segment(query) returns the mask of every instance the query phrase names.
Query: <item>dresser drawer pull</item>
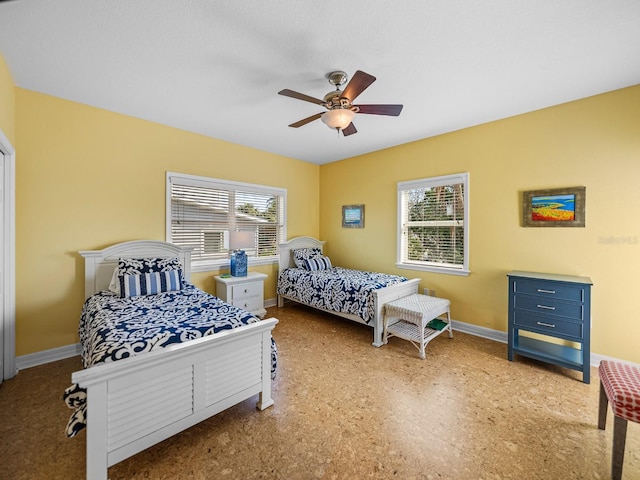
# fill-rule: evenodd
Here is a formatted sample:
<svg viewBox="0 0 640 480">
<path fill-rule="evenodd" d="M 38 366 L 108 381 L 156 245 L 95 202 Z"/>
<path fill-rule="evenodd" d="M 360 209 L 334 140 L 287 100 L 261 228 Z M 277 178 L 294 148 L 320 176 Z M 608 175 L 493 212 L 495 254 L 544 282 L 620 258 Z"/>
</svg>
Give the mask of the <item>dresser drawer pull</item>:
<svg viewBox="0 0 640 480">
<path fill-rule="evenodd" d="M 553 328 L 555 328 L 555 324 L 551 324 L 542 322 L 536 322 L 537 324 L 538 325 Z"/>
<path fill-rule="evenodd" d="M 557 308 L 555 307 L 551 307 L 547 305 L 536 305 L 536 307 L 540 308 L 544 308 L 546 310 L 554 310 Z"/>
<path fill-rule="evenodd" d="M 556 307 L 552 306 L 541 305 L 539 304 L 538 303 L 537 307 L 542 309 L 551 310 L 555 310 Z"/>
<path fill-rule="evenodd" d="M 557 292 L 554 290 L 537 289 L 537 292 L 541 293 L 554 294 Z"/>
</svg>

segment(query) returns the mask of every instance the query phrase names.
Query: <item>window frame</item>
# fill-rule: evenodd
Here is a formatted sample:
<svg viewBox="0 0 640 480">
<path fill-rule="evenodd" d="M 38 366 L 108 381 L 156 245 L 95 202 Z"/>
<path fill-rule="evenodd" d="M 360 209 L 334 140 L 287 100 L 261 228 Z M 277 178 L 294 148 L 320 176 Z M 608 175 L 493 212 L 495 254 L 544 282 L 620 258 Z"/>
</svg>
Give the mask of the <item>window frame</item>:
<svg viewBox="0 0 640 480">
<path fill-rule="evenodd" d="M 446 175 L 401 182 L 397 182 L 397 256 L 396 267 L 403 269 L 416 270 L 455 275 L 466 276 L 470 275 L 469 264 L 469 196 L 469 172 Z M 431 188 L 441 186 L 448 186 L 456 184 L 463 184 L 463 204 L 464 214 L 462 222 L 463 234 L 463 263 L 458 267 L 454 267 L 449 264 L 444 264 L 440 267 L 436 264 L 417 260 L 409 260 L 403 257 L 404 252 L 408 251 L 404 243 L 406 239 L 403 197 L 404 193 L 410 190 Z"/>
<path fill-rule="evenodd" d="M 286 241 L 287 235 L 287 190 L 283 188 L 227 180 L 166 171 L 165 200 L 165 237 L 167 242 L 172 243 L 172 200 L 171 196 L 172 184 L 176 184 L 246 193 L 248 192 L 282 197 L 282 225 L 280 229 L 282 233 L 281 238 L 277 238 L 277 244 Z M 218 271 L 229 267 L 230 261 L 230 255 L 225 258 L 204 260 L 192 260 L 191 272 Z M 248 266 L 279 264 L 279 253 L 276 248 L 276 254 L 263 257 L 248 256 Z"/>
</svg>

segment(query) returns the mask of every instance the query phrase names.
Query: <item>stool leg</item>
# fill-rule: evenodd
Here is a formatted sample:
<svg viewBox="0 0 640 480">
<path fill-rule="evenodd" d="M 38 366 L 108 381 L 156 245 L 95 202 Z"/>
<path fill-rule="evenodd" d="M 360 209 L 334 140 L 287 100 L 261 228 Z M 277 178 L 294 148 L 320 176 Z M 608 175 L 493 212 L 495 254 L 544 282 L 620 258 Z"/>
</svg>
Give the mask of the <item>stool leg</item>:
<svg viewBox="0 0 640 480">
<path fill-rule="evenodd" d="M 612 480 L 620 480 L 622 476 L 623 463 L 624 459 L 627 425 L 627 420 L 614 415 L 614 423 L 613 444 L 612 459 L 611 472 Z"/>
<path fill-rule="evenodd" d="M 598 421 L 598 428 L 604 431 L 606 424 L 606 420 L 608 404 L 608 398 L 606 394 L 606 391 L 602 383 L 602 380 L 600 380 L 599 408 Z"/>
<path fill-rule="evenodd" d="M 449 338 L 453 338 L 452 326 L 451 325 L 450 311 L 448 309 L 447 312 L 446 311 L 448 326 L 447 324 L 448 334 Z"/>
</svg>

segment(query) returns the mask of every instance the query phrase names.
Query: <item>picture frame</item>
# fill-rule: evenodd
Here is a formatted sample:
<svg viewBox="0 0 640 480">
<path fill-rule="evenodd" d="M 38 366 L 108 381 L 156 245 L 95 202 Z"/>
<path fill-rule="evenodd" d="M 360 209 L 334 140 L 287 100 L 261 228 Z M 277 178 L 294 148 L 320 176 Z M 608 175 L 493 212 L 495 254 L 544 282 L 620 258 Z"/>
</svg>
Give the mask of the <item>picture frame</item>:
<svg viewBox="0 0 640 480">
<path fill-rule="evenodd" d="M 527 227 L 585 227 L 585 212 L 586 186 L 527 191 L 523 191 L 522 202 L 522 226 Z"/>
<path fill-rule="evenodd" d="M 342 206 L 342 228 L 364 228 L 364 221 L 365 207 L 362 203 L 357 205 L 346 205 Z"/>
</svg>

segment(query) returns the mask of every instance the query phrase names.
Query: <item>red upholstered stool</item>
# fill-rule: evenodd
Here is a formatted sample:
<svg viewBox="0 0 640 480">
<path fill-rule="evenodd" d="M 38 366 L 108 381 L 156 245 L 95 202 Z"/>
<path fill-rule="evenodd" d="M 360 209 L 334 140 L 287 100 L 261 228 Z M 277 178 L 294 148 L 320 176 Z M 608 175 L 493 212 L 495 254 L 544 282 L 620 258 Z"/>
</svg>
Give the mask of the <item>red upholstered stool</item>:
<svg viewBox="0 0 640 480">
<path fill-rule="evenodd" d="M 599 366 L 600 387 L 599 408 L 598 428 L 604 430 L 606 422 L 607 406 L 610 402 L 614 416 L 613 444 L 611 474 L 613 480 L 619 480 L 622 475 L 627 425 L 627 421 L 640 422 L 640 368 L 619 362 L 602 360 Z"/>
</svg>

